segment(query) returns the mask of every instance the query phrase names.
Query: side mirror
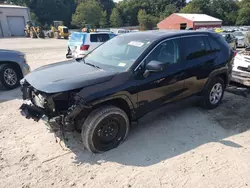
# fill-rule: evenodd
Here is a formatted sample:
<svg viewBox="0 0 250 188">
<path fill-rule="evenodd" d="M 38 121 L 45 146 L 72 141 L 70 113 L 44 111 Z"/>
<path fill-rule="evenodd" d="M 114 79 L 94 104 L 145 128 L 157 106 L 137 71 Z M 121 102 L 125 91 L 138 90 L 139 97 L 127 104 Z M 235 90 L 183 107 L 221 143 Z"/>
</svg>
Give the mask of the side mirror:
<svg viewBox="0 0 250 188">
<path fill-rule="evenodd" d="M 147 77 L 150 73 L 155 72 L 162 72 L 164 70 L 164 66 L 162 62 L 156 61 L 152 60 L 154 61 L 151 61 L 147 64 L 145 68 L 146 68 L 146 69 L 143 75 L 145 76 L 143 77 Z"/>
</svg>

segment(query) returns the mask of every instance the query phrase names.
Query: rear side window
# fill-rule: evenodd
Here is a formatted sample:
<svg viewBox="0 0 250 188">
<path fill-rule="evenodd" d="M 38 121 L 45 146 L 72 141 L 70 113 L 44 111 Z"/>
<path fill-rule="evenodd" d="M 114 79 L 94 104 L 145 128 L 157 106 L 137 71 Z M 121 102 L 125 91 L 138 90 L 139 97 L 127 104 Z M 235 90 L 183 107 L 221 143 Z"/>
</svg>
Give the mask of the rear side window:
<svg viewBox="0 0 250 188">
<path fill-rule="evenodd" d="M 185 55 L 186 60 L 190 60 L 201 57 L 207 54 L 207 50 L 208 48 L 206 44 L 205 38 L 201 36 L 196 36 L 194 37 L 190 37 L 182 38 L 182 42 L 184 47 Z"/>
<path fill-rule="evenodd" d="M 90 37 L 90 41 L 93 42 L 105 42 L 109 40 L 109 34 L 91 34 Z"/>
<path fill-rule="evenodd" d="M 211 48 L 211 52 L 216 52 L 220 51 L 220 46 L 218 42 L 213 38 L 211 37 L 207 37 L 208 39 L 209 44 Z"/>
</svg>

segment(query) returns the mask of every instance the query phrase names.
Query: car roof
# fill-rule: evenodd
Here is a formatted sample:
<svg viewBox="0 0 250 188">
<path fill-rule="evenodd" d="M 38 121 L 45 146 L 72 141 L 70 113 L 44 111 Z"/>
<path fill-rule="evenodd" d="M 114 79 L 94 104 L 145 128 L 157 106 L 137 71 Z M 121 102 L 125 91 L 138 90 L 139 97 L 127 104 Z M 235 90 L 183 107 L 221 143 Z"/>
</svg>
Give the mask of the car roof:
<svg viewBox="0 0 250 188">
<path fill-rule="evenodd" d="M 133 32 L 131 32 L 123 35 L 131 36 L 133 38 L 137 38 L 135 37 L 142 38 L 146 38 L 152 40 L 152 41 L 160 39 L 176 37 L 181 36 L 195 35 L 204 34 L 210 34 L 214 35 L 215 34 L 214 32 L 201 30 L 202 31 L 188 30 L 153 30 L 149 31 Z"/>
<path fill-rule="evenodd" d="M 95 34 L 114 34 L 111 32 L 92 32 L 88 33 L 84 32 L 74 32 L 71 34 L 78 34 L 82 35 Z"/>
</svg>

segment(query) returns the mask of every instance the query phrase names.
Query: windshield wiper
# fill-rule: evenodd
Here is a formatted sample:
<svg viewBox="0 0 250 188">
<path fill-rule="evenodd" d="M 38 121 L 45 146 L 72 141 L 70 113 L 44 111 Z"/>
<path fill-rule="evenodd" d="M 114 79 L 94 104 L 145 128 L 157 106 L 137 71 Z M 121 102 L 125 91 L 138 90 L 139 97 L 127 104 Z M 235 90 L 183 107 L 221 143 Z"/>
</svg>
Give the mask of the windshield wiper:
<svg viewBox="0 0 250 188">
<path fill-rule="evenodd" d="M 103 69 L 98 66 L 84 61 L 84 63 L 90 66 L 94 67 L 98 69 L 102 69 L 101 70 Z"/>
</svg>

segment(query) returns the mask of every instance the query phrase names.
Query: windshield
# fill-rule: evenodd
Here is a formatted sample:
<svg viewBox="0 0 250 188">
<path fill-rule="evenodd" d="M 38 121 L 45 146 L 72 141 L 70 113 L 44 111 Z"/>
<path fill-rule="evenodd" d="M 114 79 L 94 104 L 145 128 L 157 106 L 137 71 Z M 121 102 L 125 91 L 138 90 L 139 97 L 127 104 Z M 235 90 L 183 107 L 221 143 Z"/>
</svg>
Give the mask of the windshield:
<svg viewBox="0 0 250 188">
<path fill-rule="evenodd" d="M 136 60 L 150 44 L 151 40 L 144 37 L 132 36 L 129 34 L 126 35 L 118 36 L 108 41 L 96 49 L 84 58 L 84 59 L 86 63 L 90 63 L 98 66 L 103 69 L 108 68 L 124 71 L 131 67 L 132 65 Z"/>
</svg>

